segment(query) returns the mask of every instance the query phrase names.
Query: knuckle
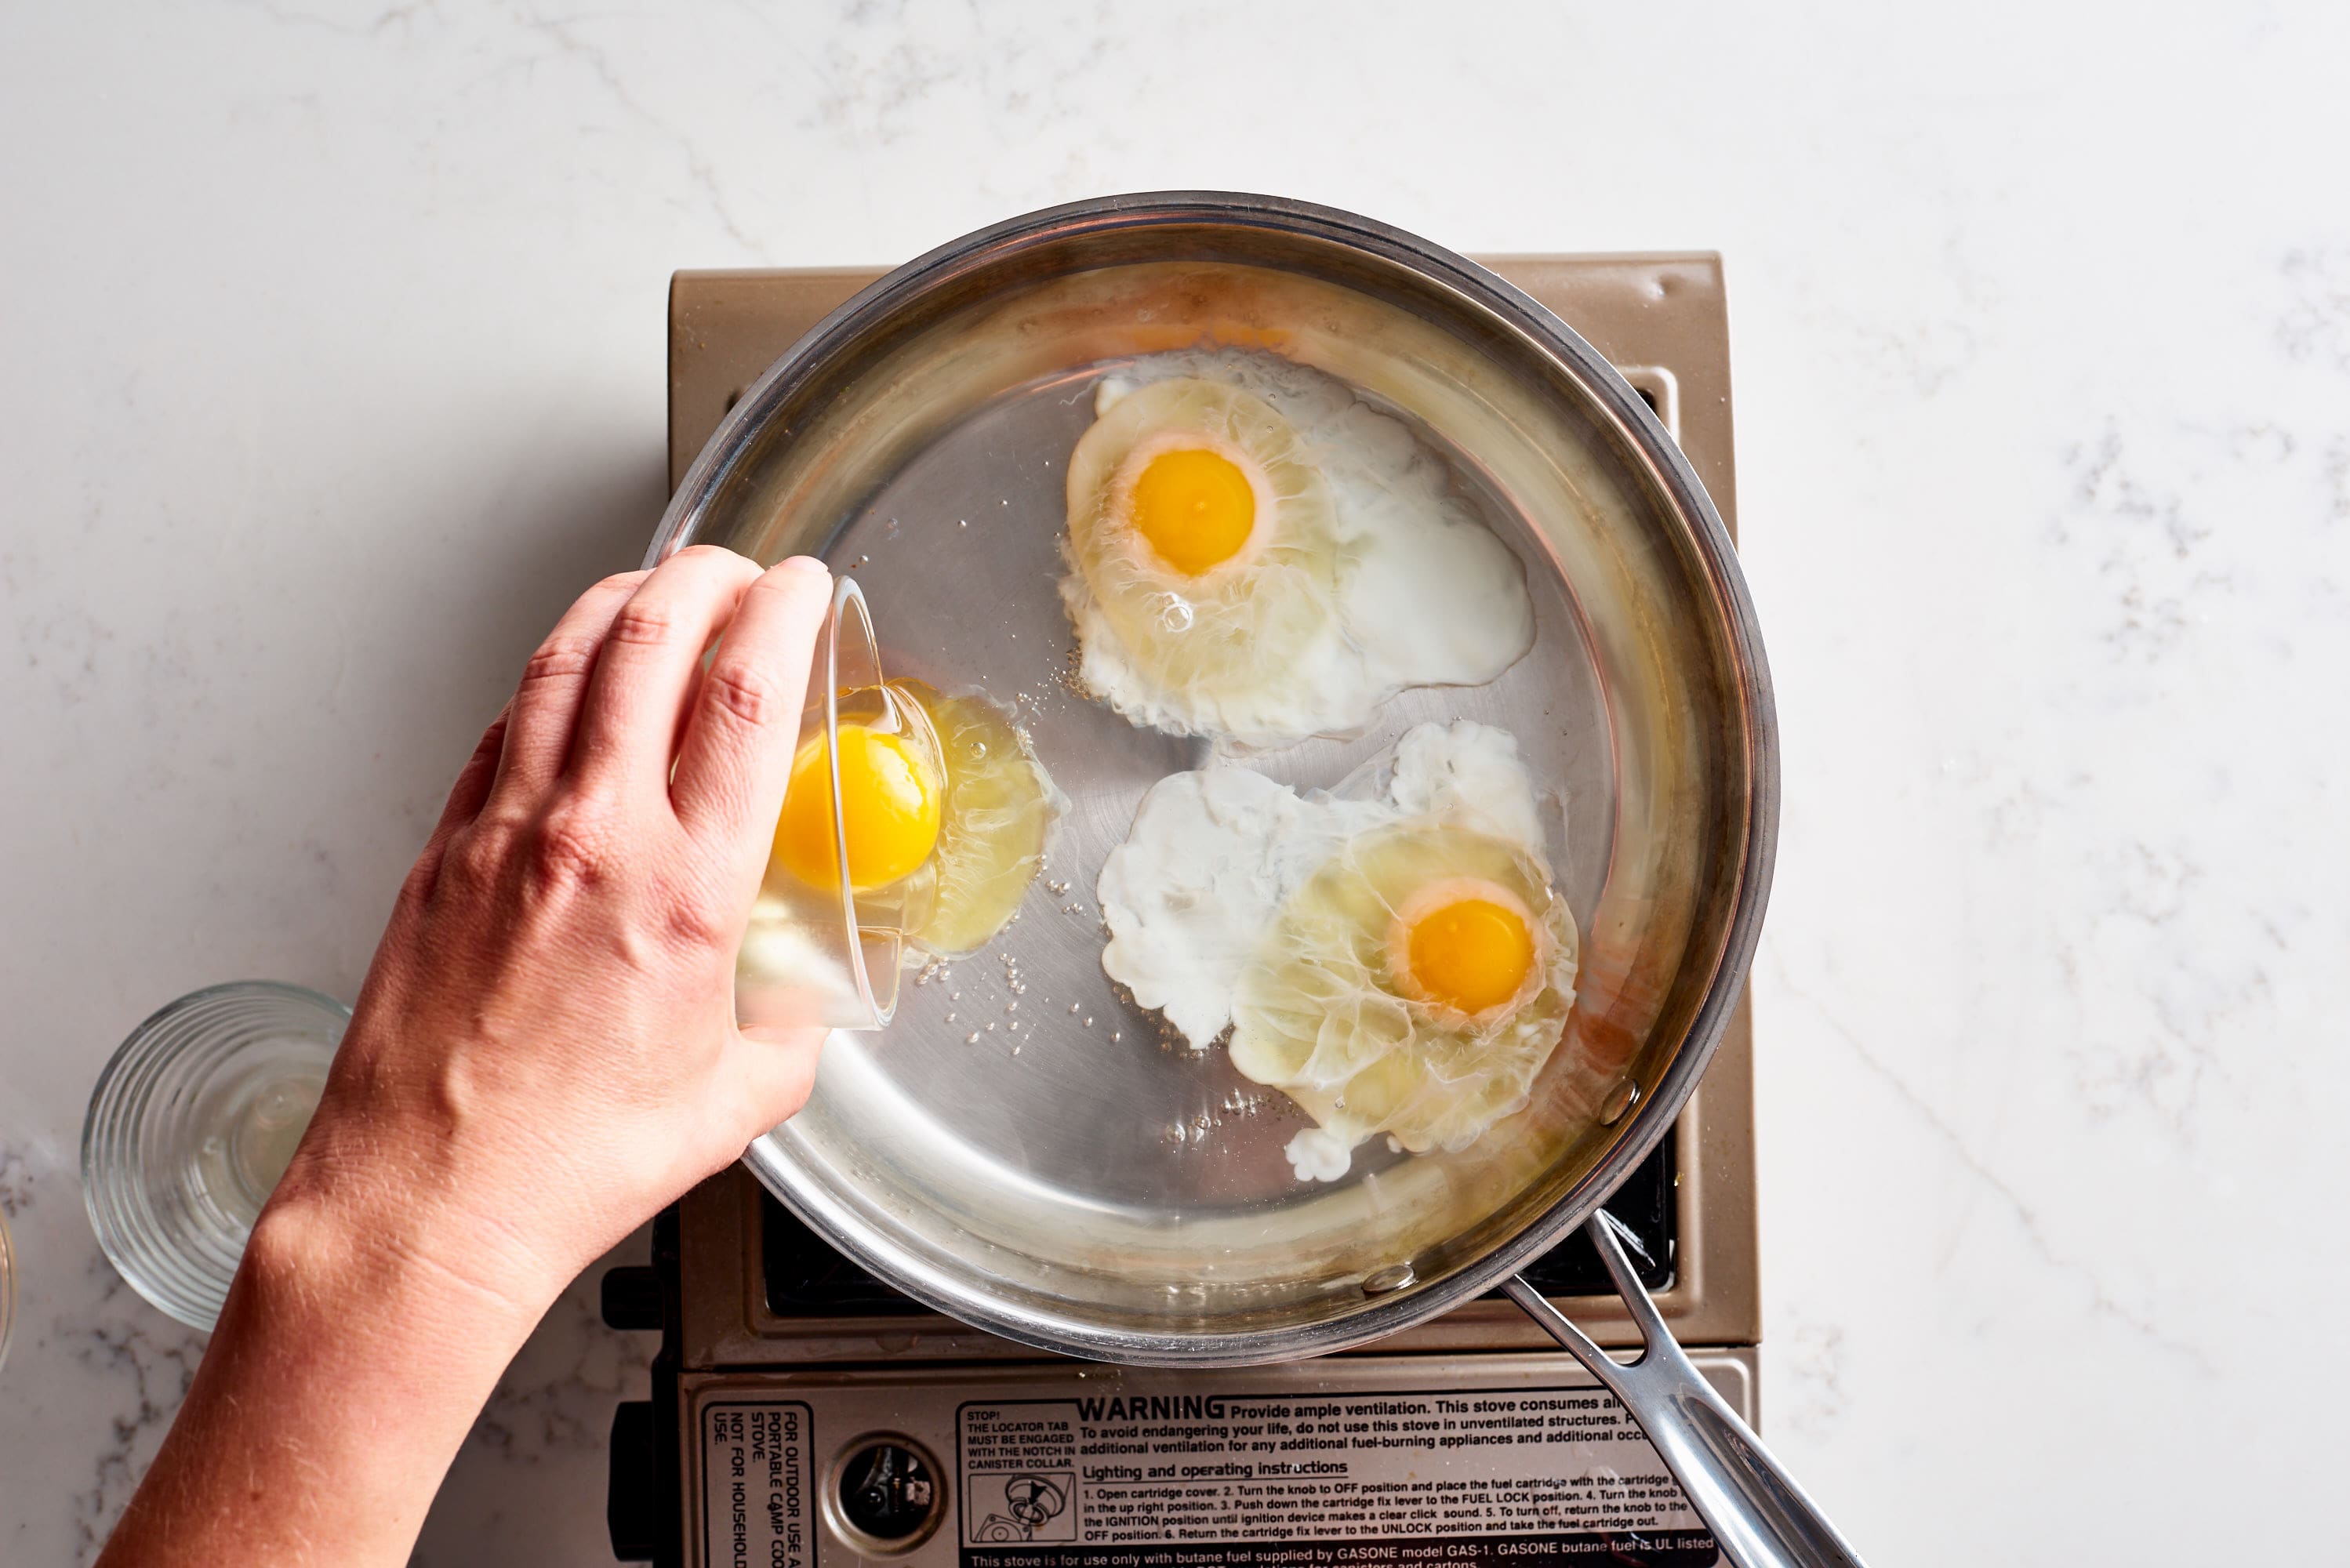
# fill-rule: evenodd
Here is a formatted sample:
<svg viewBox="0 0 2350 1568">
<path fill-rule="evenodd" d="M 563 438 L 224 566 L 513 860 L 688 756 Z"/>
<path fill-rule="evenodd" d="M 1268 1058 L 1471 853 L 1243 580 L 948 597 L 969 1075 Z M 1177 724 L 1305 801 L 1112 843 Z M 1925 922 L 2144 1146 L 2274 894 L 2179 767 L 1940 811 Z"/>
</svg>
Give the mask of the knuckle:
<svg viewBox="0 0 2350 1568">
<path fill-rule="evenodd" d="M 579 801 L 552 806 L 539 818 L 530 837 L 528 860 L 534 882 L 541 890 L 595 883 L 608 877 L 617 866 L 621 836 L 608 812 Z"/>
<path fill-rule="evenodd" d="M 776 682 L 765 673 L 741 660 L 720 659 L 712 664 L 704 679 L 704 698 L 713 709 L 748 727 L 764 727 L 783 716 L 786 702 Z"/>
<path fill-rule="evenodd" d="M 395 900 L 395 909 L 404 913 L 423 909 L 432 904 L 448 862 L 452 844 L 442 841 L 429 844 L 403 878 Z"/>
<path fill-rule="evenodd" d="M 550 638 L 534 652 L 525 666 L 522 683 L 526 688 L 582 680 L 593 670 L 598 646 L 590 639 L 569 635 Z"/>
<path fill-rule="evenodd" d="M 639 594 L 621 607 L 613 620 L 609 636 L 613 641 L 632 644 L 660 645 L 669 642 L 675 633 L 676 620 L 670 609 L 657 600 L 649 601 L 646 596 Z"/>
<path fill-rule="evenodd" d="M 732 923 L 706 895 L 689 891 L 669 899 L 665 914 L 666 933 L 672 944 L 688 950 L 716 950 L 728 944 Z"/>
<path fill-rule="evenodd" d="M 728 908 L 727 901 L 704 881 L 684 877 L 664 888 L 660 903 L 664 932 L 672 946 L 686 950 L 708 952 L 729 948 L 739 940 L 739 910 Z"/>
<path fill-rule="evenodd" d="M 452 836 L 443 850 L 434 879 L 436 886 L 444 885 L 461 893 L 476 892 L 494 884 L 508 856 L 513 835 L 502 822 L 486 815 Z"/>
</svg>

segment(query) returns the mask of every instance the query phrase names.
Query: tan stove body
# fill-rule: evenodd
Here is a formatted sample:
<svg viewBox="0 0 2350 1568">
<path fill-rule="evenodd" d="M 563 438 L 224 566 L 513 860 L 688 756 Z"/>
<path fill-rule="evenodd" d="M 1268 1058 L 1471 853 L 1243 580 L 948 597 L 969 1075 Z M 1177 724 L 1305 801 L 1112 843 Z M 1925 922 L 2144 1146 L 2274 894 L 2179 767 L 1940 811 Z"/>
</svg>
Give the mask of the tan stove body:
<svg viewBox="0 0 2350 1568">
<path fill-rule="evenodd" d="M 1635 1433 L 1618 1437 L 1586 1376 L 1505 1300 L 1479 1301 L 1360 1353 L 1286 1366 L 1233 1371 L 1139 1371 L 1049 1358 L 894 1298 L 832 1254 L 736 1168 L 694 1189 L 656 1228 L 655 1265 L 607 1277 L 606 1316 L 618 1326 L 662 1330 L 653 1402 L 621 1406 L 614 1426 L 610 1521 L 621 1559 L 682 1564 L 880 1561 L 983 1568 L 1124 1568 L 1180 1549 L 1189 1568 L 1275 1562 L 1278 1543 L 1363 1544 L 1350 1561 L 1462 1563 L 1593 1551 L 1591 1527 L 1659 1565 L 1713 1560 L 1692 1515 L 1606 1480 L 1662 1468 Z M 1759 1338 L 1750 1015 L 1743 999 L 1705 1077 L 1666 1144 L 1625 1191 L 1655 1234 L 1650 1284 L 1675 1334 L 1751 1423 L 1758 1417 L 1755 1364 Z M 1484 258 L 1484 264 L 1561 317 L 1617 366 L 1679 441 L 1734 535 L 1736 521 L 1725 297 L 1719 257 L 1707 254 Z M 789 346 L 880 272 L 839 270 L 677 273 L 669 301 L 669 452 L 673 485 L 743 391 Z M 1619 1303 L 1561 1249 L 1553 1300 L 1603 1344 L 1638 1344 Z M 1264 1435 L 1298 1409 L 1341 1428 L 1457 1420 L 1463 1431 L 1353 1436 Z M 1132 1438 L 1072 1436 L 1059 1448 L 1022 1433 L 1039 1422 L 1115 1435 L 1126 1426 L 1080 1418 L 1118 1398 L 1144 1411 Z M 1495 1450 L 1510 1423 L 1551 1422 L 1544 1443 Z M 1380 1443 L 1347 1459 L 1291 1459 L 1318 1442 Z M 1560 1473 L 1525 1476 L 1509 1503 L 1491 1478 L 1534 1462 Z M 1343 1464 L 1370 1480 L 1321 1479 L 1281 1467 Z M 1496 1415 L 1438 1411 L 1478 1405 L 1526 1407 Z M 1270 1445 L 1274 1455 L 1235 1459 L 1234 1448 Z M 1598 1447 L 1565 1440 L 1590 1429 Z M 1128 1446 L 1159 1451 L 1105 1459 Z"/>
</svg>

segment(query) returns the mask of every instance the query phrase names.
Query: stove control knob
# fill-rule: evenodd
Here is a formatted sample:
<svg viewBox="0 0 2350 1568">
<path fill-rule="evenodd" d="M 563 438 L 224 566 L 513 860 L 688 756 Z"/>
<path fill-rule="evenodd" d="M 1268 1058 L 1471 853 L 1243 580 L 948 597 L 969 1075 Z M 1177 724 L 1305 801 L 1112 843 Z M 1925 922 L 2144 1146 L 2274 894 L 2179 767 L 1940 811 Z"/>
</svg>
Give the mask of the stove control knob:
<svg viewBox="0 0 2350 1568">
<path fill-rule="evenodd" d="M 910 1439 L 891 1434 L 874 1434 L 853 1443 L 835 1467 L 831 1499 L 839 1532 L 850 1544 L 869 1552 L 889 1553 L 909 1551 L 929 1536 L 943 1515 L 946 1501 L 937 1465 L 922 1449 Z"/>
<path fill-rule="evenodd" d="M 607 1326 L 613 1329 L 660 1332 L 663 1329 L 661 1286 L 658 1271 L 650 1266 L 621 1265 L 607 1270 L 600 1282 L 600 1314 Z"/>
</svg>

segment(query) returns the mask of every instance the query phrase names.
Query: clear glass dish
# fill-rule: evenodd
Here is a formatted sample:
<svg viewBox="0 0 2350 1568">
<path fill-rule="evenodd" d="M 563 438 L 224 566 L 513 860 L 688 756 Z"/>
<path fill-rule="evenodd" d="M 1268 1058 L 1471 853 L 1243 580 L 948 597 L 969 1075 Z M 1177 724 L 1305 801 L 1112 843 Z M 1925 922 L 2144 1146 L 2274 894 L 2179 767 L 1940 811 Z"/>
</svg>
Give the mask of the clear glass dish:
<svg viewBox="0 0 2350 1568">
<path fill-rule="evenodd" d="M 310 1119 L 351 1010 L 332 998 L 301 987 L 257 980 L 213 986 L 172 1002 L 136 1028 L 106 1066 L 94 1090 L 83 1130 L 81 1166 L 86 1204 L 101 1248 L 127 1282 L 161 1311 L 191 1326 L 209 1330 L 218 1316 L 253 1225 Z"/>
<path fill-rule="evenodd" d="M 744 1025 L 872 1030 L 887 1026 L 895 1012 L 908 915 L 905 883 L 861 890 L 851 878 L 837 742 L 844 723 L 899 735 L 937 765 L 938 742 L 918 707 L 893 693 L 885 681 L 870 613 L 856 581 L 844 576 L 836 581 L 831 607 L 814 654 L 795 757 L 817 746 L 829 774 L 830 874 L 811 881 L 793 873 L 780 855 L 771 863 L 736 962 L 737 1018 Z"/>
</svg>

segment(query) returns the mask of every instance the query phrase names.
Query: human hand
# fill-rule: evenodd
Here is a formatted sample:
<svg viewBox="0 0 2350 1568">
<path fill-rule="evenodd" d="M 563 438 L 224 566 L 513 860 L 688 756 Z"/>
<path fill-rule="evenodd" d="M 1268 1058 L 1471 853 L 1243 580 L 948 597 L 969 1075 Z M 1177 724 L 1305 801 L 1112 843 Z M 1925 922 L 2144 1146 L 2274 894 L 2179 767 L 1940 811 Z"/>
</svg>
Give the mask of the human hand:
<svg viewBox="0 0 2350 1568">
<path fill-rule="evenodd" d="M 795 557 L 766 572 L 728 550 L 684 549 L 653 571 L 608 578 L 579 598 L 533 657 L 509 708 L 484 736 L 399 898 L 311 1126 L 255 1233 L 272 1251 L 380 1247 L 534 1321 L 577 1272 L 664 1203 L 725 1164 L 806 1101 L 821 1033 L 813 1030 L 748 1036 L 734 1024 L 733 966 L 785 794 L 815 639 L 828 605 L 830 576 L 817 561 Z"/>
<path fill-rule="evenodd" d="M 805 1102 L 821 1035 L 814 1030 L 746 1035 L 733 1023 L 733 965 L 780 815 L 830 576 L 815 560 L 792 559 L 765 573 L 730 551 L 685 549 L 652 571 L 607 579 L 580 598 L 534 656 L 507 711 L 483 738 L 398 899 L 308 1131 L 255 1229 L 214 1335 L 172 1430 L 100 1559 L 103 1568 L 177 1568 L 232 1561 L 254 1568 L 390 1568 L 407 1560 L 438 1480 L 503 1367 L 554 1298 L 595 1256 Z"/>
</svg>

